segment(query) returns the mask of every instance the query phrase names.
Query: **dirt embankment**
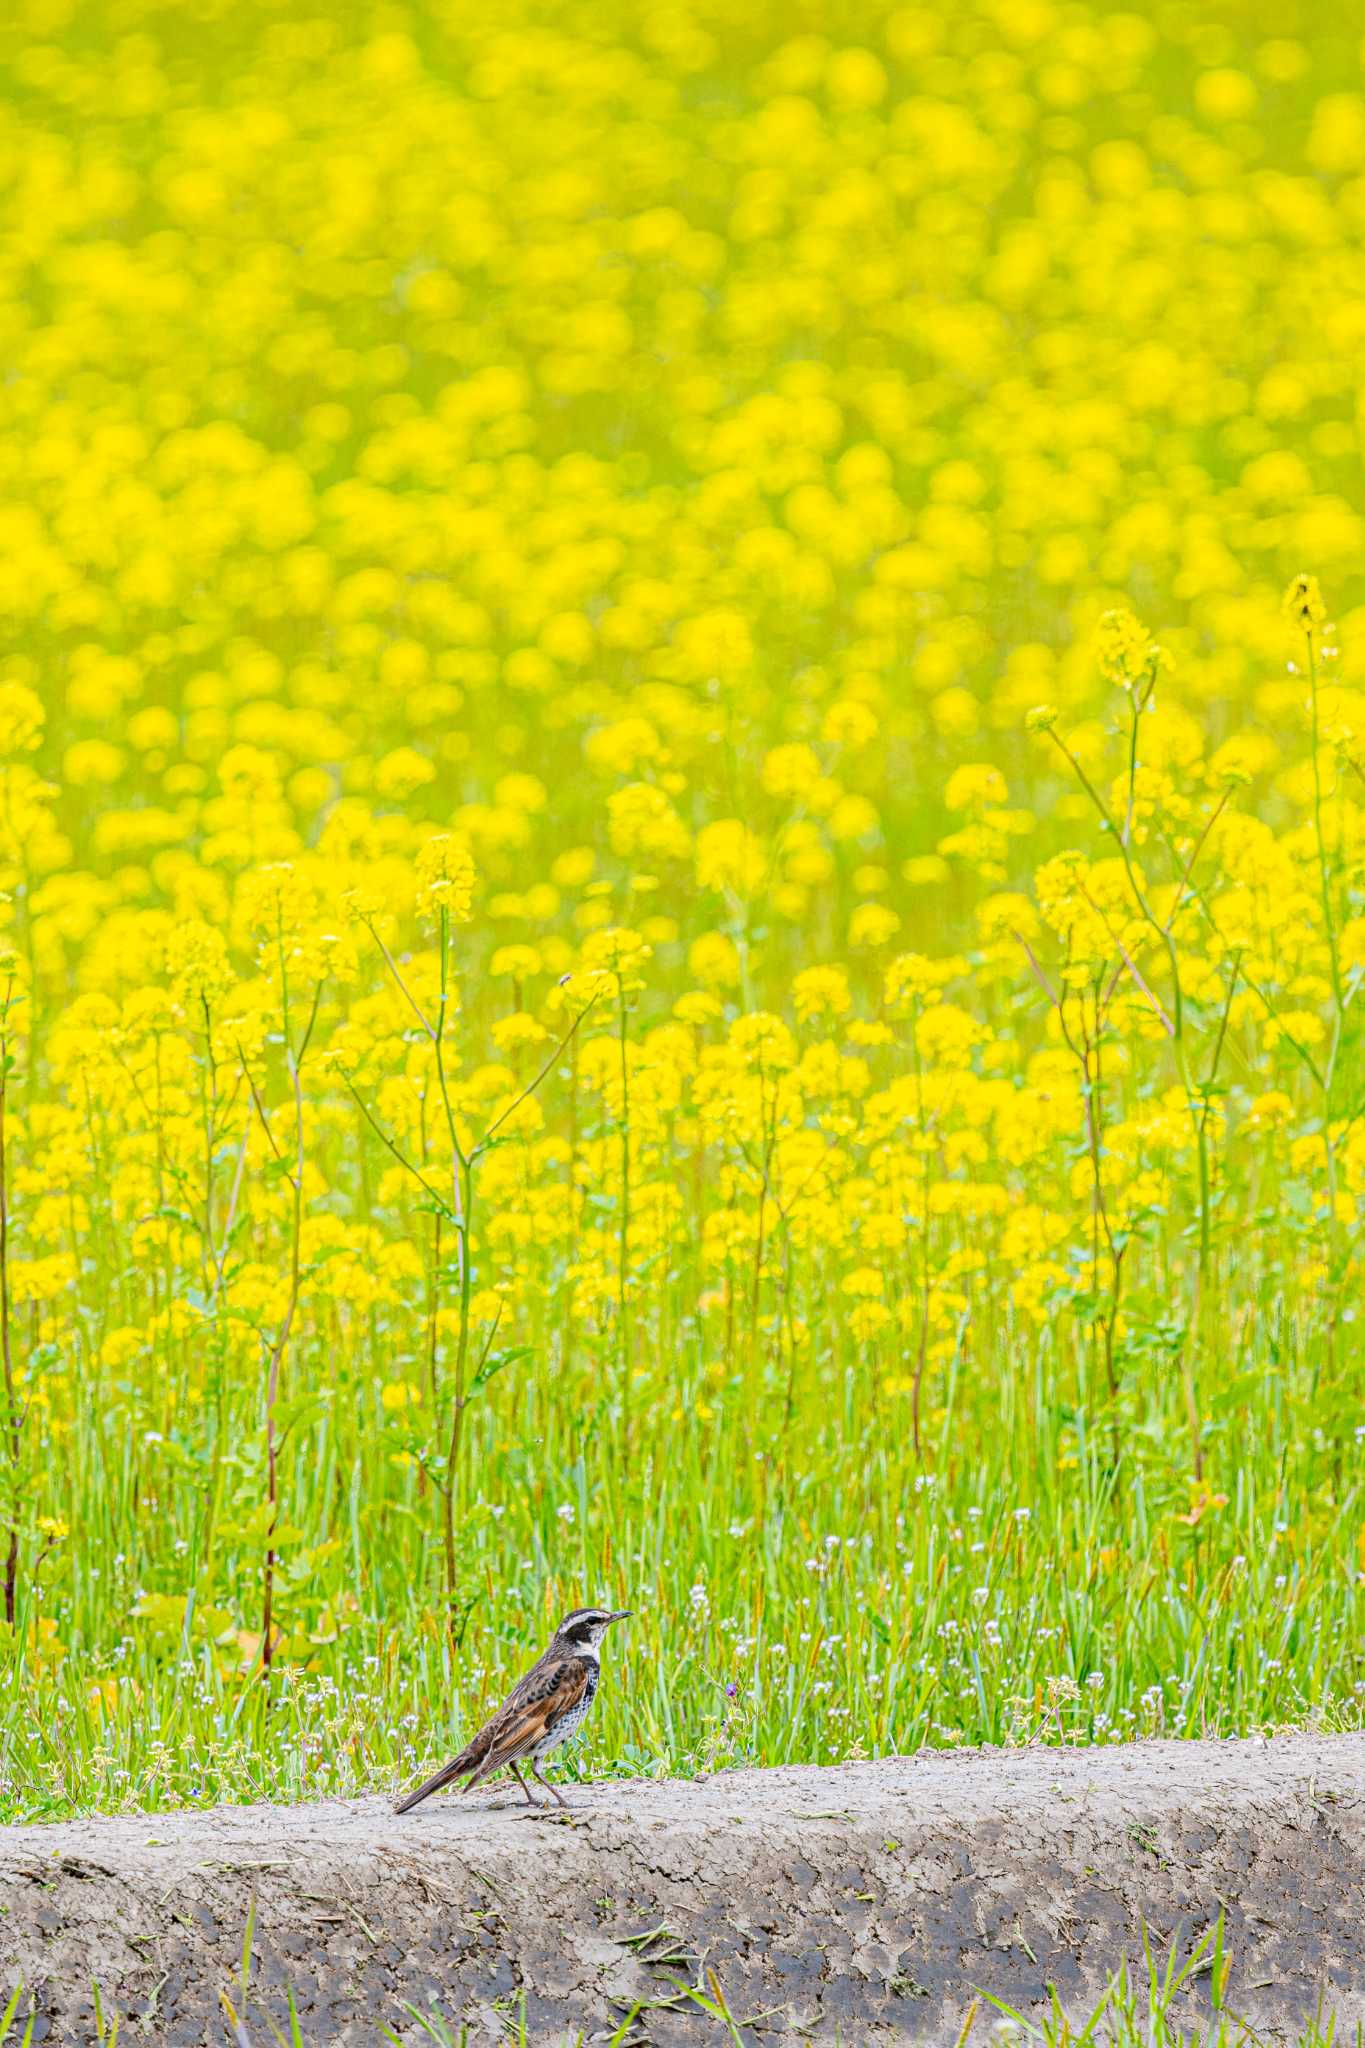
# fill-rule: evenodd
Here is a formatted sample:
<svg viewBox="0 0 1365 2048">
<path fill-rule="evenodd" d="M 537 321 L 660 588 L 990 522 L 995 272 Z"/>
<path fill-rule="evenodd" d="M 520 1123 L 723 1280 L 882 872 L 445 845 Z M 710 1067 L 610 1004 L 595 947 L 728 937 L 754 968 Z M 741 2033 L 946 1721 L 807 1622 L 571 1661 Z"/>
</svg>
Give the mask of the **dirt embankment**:
<svg viewBox="0 0 1365 2048">
<path fill-rule="evenodd" d="M 94 2043 L 94 1984 L 106 2024 L 124 2014 L 120 2040 L 192 2045 L 229 2041 L 220 1990 L 240 2002 L 243 1939 L 255 1901 L 248 2038 L 266 2048 L 269 2016 L 288 2034 L 286 1991 L 291 1988 L 306 2043 L 429 2040 L 402 2004 L 469 2021 L 473 2042 L 498 2041 L 523 2000 L 532 2042 L 609 2037 L 634 2008 L 633 2043 L 704 2043 L 734 2036 L 677 1987 L 717 1986 L 746 2043 L 952 2043 L 978 1986 L 1030 2011 L 1053 1985 L 1079 2008 L 1147 1927 L 1153 1946 L 1190 1945 L 1224 1912 L 1233 2008 L 1274 2039 L 1322 2003 L 1350 2022 L 1365 2016 L 1365 1737 L 1287 1737 L 1276 1741 L 922 1755 L 840 1768 L 731 1773 L 699 1783 L 617 1784 L 571 1790 L 575 1812 L 534 1817 L 495 1788 L 437 1798 L 400 1821 L 380 1799 L 0 1829 L 0 2002 L 20 1980 L 38 2015 L 33 2041 Z"/>
</svg>

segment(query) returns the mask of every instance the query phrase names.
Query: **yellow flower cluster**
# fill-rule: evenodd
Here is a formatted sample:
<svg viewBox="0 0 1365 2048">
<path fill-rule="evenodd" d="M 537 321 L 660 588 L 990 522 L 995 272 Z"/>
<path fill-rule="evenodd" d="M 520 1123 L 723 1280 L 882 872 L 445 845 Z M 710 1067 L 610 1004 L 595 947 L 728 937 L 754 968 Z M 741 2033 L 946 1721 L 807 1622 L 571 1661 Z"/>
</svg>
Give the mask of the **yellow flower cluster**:
<svg viewBox="0 0 1365 2048">
<path fill-rule="evenodd" d="M 1365 612 L 1332 629 L 1308 562 L 1357 607 L 1365 530 L 1355 380 L 1365 316 L 1365 95 L 1319 76 L 1300 42 L 1077 5 L 855 6 L 821 34 L 769 0 L 732 22 L 694 8 L 388 9 L 374 23 L 256 5 L 202 10 L 189 56 L 156 11 L 102 3 L 69 45 L 50 0 L 24 0 L 8 137 L 0 510 L 0 1047 L 7 1226 L 3 1513 L 28 1563 L 82 1514 L 66 1449 L 96 1413 L 128 1437 L 127 1497 L 206 1493 L 205 1545 L 270 1578 L 286 1656 L 337 1591 L 322 1555 L 290 1563 L 289 1492 L 313 1458 L 342 1499 L 365 1446 L 370 1545 L 390 1512 L 442 1529 L 448 1593 L 472 1430 L 488 1410 L 592 1412 L 627 1448 L 645 1413 L 675 1419 L 674 1349 L 701 1357 L 712 1404 L 762 1430 L 855 1377 L 858 1416 L 919 1437 L 967 1373 L 989 1391 L 1039 1328 L 1065 1328 L 1118 1413 L 1138 1376 L 1180 1364 L 1198 1470 L 1236 1253 L 1242 1300 L 1269 1274 L 1336 1371 L 1348 1352 L 1365 1179 Z"/>
</svg>

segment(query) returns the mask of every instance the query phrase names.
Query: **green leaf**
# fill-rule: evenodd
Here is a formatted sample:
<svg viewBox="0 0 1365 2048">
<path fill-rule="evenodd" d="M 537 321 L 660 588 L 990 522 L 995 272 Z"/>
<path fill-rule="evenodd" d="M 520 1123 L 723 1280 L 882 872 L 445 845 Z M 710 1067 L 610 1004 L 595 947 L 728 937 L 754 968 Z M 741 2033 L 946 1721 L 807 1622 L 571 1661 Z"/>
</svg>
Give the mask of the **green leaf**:
<svg viewBox="0 0 1365 2048">
<path fill-rule="evenodd" d="M 471 1381 L 470 1392 L 475 1391 L 484 1385 L 506 1366 L 530 1358 L 534 1355 L 532 1348 L 524 1346 L 491 1353 L 479 1368 Z"/>
</svg>

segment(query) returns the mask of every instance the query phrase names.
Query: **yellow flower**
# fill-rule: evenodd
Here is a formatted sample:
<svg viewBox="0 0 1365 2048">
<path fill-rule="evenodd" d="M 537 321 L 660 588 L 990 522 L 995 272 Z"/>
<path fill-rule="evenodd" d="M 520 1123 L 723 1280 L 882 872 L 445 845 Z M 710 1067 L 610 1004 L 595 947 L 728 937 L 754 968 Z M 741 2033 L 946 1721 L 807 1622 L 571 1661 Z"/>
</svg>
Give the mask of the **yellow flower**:
<svg viewBox="0 0 1365 2048">
<path fill-rule="evenodd" d="M 880 1269 L 866 1265 L 857 1268 L 845 1275 L 841 1283 L 842 1292 L 847 1295 L 860 1298 L 879 1297 L 883 1294 L 885 1287 L 884 1277 Z"/>
<path fill-rule="evenodd" d="M 796 1051 L 791 1032 L 782 1019 L 770 1013 L 752 1012 L 738 1018 L 731 1027 L 729 1038 L 731 1047 L 753 1069 L 772 1073 L 786 1071 L 795 1064 Z"/>
<path fill-rule="evenodd" d="M 764 759 L 761 777 L 764 789 L 774 796 L 790 799 L 800 798 L 808 792 L 820 778 L 821 770 L 818 758 L 811 747 L 803 743 L 792 743 L 772 749 Z"/>
<path fill-rule="evenodd" d="M 848 1316 L 848 1329 L 856 1341 L 864 1342 L 872 1340 L 890 1326 L 893 1319 L 891 1310 L 882 1302 L 863 1300 L 858 1302 Z"/>
<path fill-rule="evenodd" d="M 740 964 L 738 952 L 733 941 L 727 934 L 711 931 L 703 933 L 693 941 L 688 953 L 689 970 L 698 982 L 712 988 L 728 988 L 737 986 L 740 979 Z"/>
<path fill-rule="evenodd" d="M 488 972 L 495 978 L 511 978 L 519 982 L 543 971 L 544 963 L 542 951 L 537 947 L 522 943 L 514 943 L 496 949 L 490 958 Z"/>
<path fill-rule="evenodd" d="M 11 680 L 0 681 L 0 756 L 9 757 L 35 750 L 41 742 L 46 720 L 44 705 L 36 692 L 23 683 Z"/>
<path fill-rule="evenodd" d="M 596 856 L 592 849 L 587 847 L 575 847 L 557 856 L 551 867 L 551 878 L 558 887 L 569 889 L 581 887 L 592 879 L 596 865 Z"/>
<path fill-rule="evenodd" d="M 944 986 L 967 970 L 963 961 L 953 958 L 936 961 L 916 952 L 896 957 L 887 967 L 884 984 L 885 999 L 889 1007 L 900 1010 L 925 1002 L 938 1002 Z"/>
<path fill-rule="evenodd" d="M 849 943 L 852 948 L 879 947 L 889 943 L 901 928 L 901 918 L 888 906 L 874 902 L 857 905 L 851 915 L 849 923 Z"/>
<path fill-rule="evenodd" d="M 842 699 L 830 707 L 822 723 L 822 737 L 828 742 L 845 748 L 856 749 L 868 745 L 878 734 L 879 722 L 875 714 L 867 704 L 853 699 Z"/>
<path fill-rule="evenodd" d="M 581 968 L 584 978 L 609 977 L 622 992 L 634 992 L 645 986 L 641 969 L 652 953 L 652 948 L 639 933 L 625 927 L 609 927 L 590 934 L 582 947 Z"/>
<path fill-rule="evenodd" d="M 172 989 L 176 1002 L 182 1006 L 210 1006 L 232 987 L 234 980 L 223 933 L 201 920 L 191 920 L 172 929 L 167 942 L 167 965 L 172 977 Z"/>
<path fill-rule="evenodd" d="M 805 969 L 794 978 L 792 996 L 797 1016 L 804 1022 L 818 1016 L 837 1018 L 847 1015 L 852 1007 L 852 998 L 845 969 L 835 966 Z"/>
<path fill-rule="evenodd" d="M 433 763 L 413 748 L 405 746 L 392 751 L 381 759 L 375 770 L 374 787 L 381 797 L 402 801 L 435 779 L 437 771 Z"/>
<path fill-rule="evenodd" d="M 1310 636 L 1319 633 L 1326 620 L 1326 610 L 1317 578 L 1309 574 L 1300 574 L 1293 579 L 1286 591 L 1283 602 L 1284 615 L 1291 623 Z"/>
<path fill-rule="evenodd" d="M 613 850 L 622 855 L 642 855 L 652 860 L 684 859 L 691 848 L 691 835 L 666 794 L 654 785 L 636 782 L 614 793 L 608 800 L 609 833 Z"/>
<path fill-rule="evenodd" d="M 518 1011 L 495 1021 L 491 1028 L 491 1036 L 499 1052 L 505 1056 L 510 1057 L 521 1051 L 538 1047 L 546 1043 L 550 1035 L 544 1026 L 525 1012 Z"/>
<path fill-rule="evenodd" d="M 718 1000 L 707 991 L 690 991 L 679 997 L 673 1006 L 673 1015 L 681 1022 L 693 1027 L 701 1027 L 720 1020 L 723 1016 L 723 1010 Z"/>
<path fill-rule="evenodd" d="M 466 844 L 451 833 L 438 833 L 427 838 L 419 848 L 416 856 L 417 900 L 420 908 L 429 916 L 445 914 L 453 924 L 466 922 L 471 916 L 476 872 L 473 859 Z"/>
<path fill-rule="evenodd" d="M 696 878 L 700 887 L 746 894 L 758 886 L 767 868 L 767 857 L 761 842 L 739 819 L 726 819 L 707 825 L 698 833 L 696 843 Z"/>
<path fill-rule="evenodd" d="M 1166 657 L 1163 649 L 1154 642 L 1146 629 L 1129 610 L 1119 608 L 1104 612 L 1094 635 L 1096 656 L 1102 674 L 1108 682 L 1130 691 L 1140 682 L 1153 676 Z"/>
<path fill-rule="evenodd" d="M 1003 804 L 1008 798 L 1008 787 L 1002 772 L 992 764 L 974 764 L 960 767 L 950 777 L 944 793 L 944 800 L 948 809 L 956 811 L 975 809 L 985 805 Z"/>
</svg>

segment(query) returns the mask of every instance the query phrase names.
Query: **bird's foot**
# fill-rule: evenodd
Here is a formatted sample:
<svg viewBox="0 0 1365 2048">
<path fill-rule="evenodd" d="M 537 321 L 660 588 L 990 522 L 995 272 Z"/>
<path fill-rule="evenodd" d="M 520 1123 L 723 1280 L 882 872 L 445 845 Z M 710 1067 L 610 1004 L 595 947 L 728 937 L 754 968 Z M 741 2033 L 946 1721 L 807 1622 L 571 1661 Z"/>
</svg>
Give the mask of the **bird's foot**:
<svg viewBox="0 0 1365 2048">
<path fill-rule="evenodd" d="M 570 1810 L 570 1803 L 564 1796 L 556 1785 L 545 1779 L 538 1773 L 534 1773 L 537 1784 L 564 1810 Z"/>
</svg>

